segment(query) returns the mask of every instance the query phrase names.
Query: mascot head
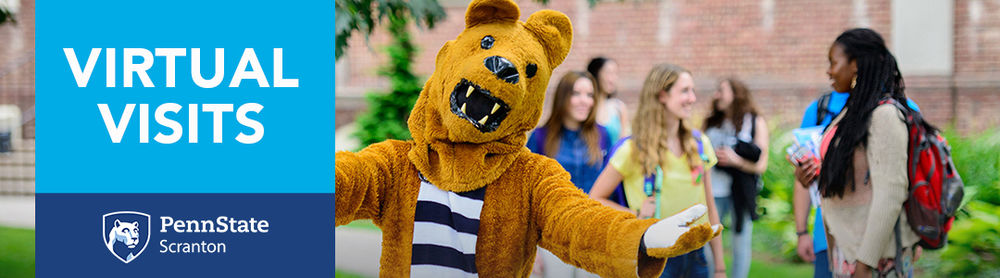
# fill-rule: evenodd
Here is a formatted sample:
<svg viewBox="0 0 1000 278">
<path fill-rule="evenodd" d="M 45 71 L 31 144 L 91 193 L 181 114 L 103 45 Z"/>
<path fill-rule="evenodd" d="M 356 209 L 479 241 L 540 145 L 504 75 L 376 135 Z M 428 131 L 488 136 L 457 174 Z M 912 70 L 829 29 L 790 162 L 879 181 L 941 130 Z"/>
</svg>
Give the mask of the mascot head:
<svg viewBox="0 0 1000 278">
<path fill-rule="evenodd" d="M 526 132 L 535 127 L 541 114 L 546 89 L 551 73 L 567 56 L 572 43 L 572 28 L 568 17 L 560 12 L 545 10 L 534 13 L 525 21 L 519 21 L 520 13 L 518 6 L 510 0 L 475 0 L 470 4 L 466 13 L 466 28 L 456 39 L 446 42 L 437 54 L 434 72 L 423 88 L 408 121 L 415 145 L 409 155 L 419 171 L 433 183 L 444 189 L 461 192 L 478 188 L 496 179 L 513 161 L 515 154 L 523 149 L 526 139 Z"/>
</svg>

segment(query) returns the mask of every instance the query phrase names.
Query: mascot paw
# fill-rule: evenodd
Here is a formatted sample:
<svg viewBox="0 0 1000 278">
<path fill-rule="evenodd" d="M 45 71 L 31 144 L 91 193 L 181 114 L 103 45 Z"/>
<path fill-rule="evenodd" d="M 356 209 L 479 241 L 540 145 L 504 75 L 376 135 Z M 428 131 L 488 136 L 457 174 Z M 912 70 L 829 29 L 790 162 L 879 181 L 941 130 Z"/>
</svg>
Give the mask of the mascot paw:
<svg viewBox="0 0 1000 278">
<path fill-rule="evenodd" d="M 720 234 L 722 230 L 722 225 L 717 225 L 711 226 L 707 223 L 691 227 L 688 226 L 707 212 L 707 207 L 703 205 L 699 204 L 692 207 L 670 217 L 663 219 L 649 227 L 644 235 L 644 241 L 647 255 L 658 258 L 670 258 L 685 254 L 702 247 L 712 239 Z"/>
</svg>

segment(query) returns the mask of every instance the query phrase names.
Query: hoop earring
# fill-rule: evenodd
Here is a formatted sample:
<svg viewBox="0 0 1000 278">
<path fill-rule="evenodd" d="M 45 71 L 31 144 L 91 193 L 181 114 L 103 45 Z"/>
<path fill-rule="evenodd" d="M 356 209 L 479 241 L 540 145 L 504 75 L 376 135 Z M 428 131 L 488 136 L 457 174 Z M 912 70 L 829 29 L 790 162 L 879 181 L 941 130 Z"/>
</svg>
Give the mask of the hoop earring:
<svg viewBox="0 0 1000 278">
<path fill-rule="evenodd" d="M 857 75 L 856 75 L 852 78 L 851 89 L 854 89 L 856 87 L 857 81 Z"/>
</svg>

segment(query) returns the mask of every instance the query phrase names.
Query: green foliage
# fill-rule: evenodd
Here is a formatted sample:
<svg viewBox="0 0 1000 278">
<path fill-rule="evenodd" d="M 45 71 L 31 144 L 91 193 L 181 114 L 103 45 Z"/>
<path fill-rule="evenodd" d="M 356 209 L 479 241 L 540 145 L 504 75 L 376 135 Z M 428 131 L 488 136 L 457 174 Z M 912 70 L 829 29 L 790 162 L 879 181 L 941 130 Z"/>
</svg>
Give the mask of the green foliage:
<svg viewBox="0 0 1000 278">
<path fill-rule="evenodd" d="M 367 38 L 374 31 L 376 26 L 385 18 L 396 17 L 408 22 L 413 19 L 418 26 L 432 28 L 436 22 L 444 19 L 446 15 L 443 9 L 436 0 L 336 0 L 336 36 L 335 57 L 339 60 L 348 46 L 347 42 L 355 31 L 361 32 Z"/>
<path fill-rule="evenodd" d="M 389 139 L 409 139 L 410 135 L 406 122 L 413 105 L 419 95 L 423 85 L 412 70 L 412 64 L 417 52 L 416 47 L 413 43 L 407 29 L 408 19 L 404 11 L 399 11 L 388 16 L 389 21 L 388 30 L 394 39 L 392 44 L 385 49 L 390 59 L 388 64 L 379 69 L 378 75 L 389 78 L 391 91 L 387 92 L 371 92 L 366 95 L 369 109 L 363 114 L 359 116 L 357 122 L 359 128 L 354 135 L 361 141 L 361 145 L 365 146 Z"/>
<path fill-rule="evenodd" d="M 758 202 L 762 216 L 756 226 L 761 226 L 764 233 L 754 234 L 755 249 L 759 250 L 763 248 L 771 250 L 782 259 L 789 261 L 800 261 L 795 251 L 797 240 L 793 215 L 794 180 L 794 168 L 786 159 L 785 149 L 793 143 L 793 137 L 790 128 L 778 127 L 771 130 L 768 165 L 767 170 L 762 176 L 764 186 Z"/>
<path fill-rule="evenodd" d="M 957 216 L 948 237 L 948 245 L 935 256 L 931 256 L 918 262 L 918 266 L 925 268 L 932 277 L 1000 277 L 1000 131 L 985 132 L 974 136 L 960 136 L 950 131 L 945 133 L 952 148 L 952 156 L 965 185 L 965 204 Z"/>
</svg>

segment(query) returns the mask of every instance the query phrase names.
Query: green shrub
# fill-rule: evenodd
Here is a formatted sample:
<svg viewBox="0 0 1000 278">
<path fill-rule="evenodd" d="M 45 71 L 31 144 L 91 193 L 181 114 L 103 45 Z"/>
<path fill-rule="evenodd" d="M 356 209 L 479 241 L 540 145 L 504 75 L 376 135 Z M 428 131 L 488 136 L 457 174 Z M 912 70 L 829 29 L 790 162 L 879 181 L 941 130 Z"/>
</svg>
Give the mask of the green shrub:
<svg viewBox="0 0 1000 278">
<path fill-rule="evenodd" d="M 406 122 L 423 85 L 420 80 L 412 71 L 412 64 L 417 52 L 407 28 L 409 19 L 400 11 L 388 16 L 389 22 L 388 29 L 393 38 L 393 42 L 386 50 L 389 57 L 388 63 L 379 69 L 378 75 L 389 79 L 391 86 L 391 92 L 371 92 L 366 95 L 368 110 L 357 118 L 358 129 L 353 135 L 359 139 L 362 147 L 389 139 L 405 140 L 411 138 Z"/>
<path fill-rule="evenodd" d="M 943 250 L 931 252 L 939 253 L 918 261 L 917 265 L 925 269 L 930 277 L 1000 277 L 1000 139 L 1000 131 L 986 132 L 972 136 L 959 136 L 949 130 L 946 135 L 952 148 L 952 156 L 965 184 L 965 204 L 957 216 L 949 235 L 947 245 Z"/>
</svg>

